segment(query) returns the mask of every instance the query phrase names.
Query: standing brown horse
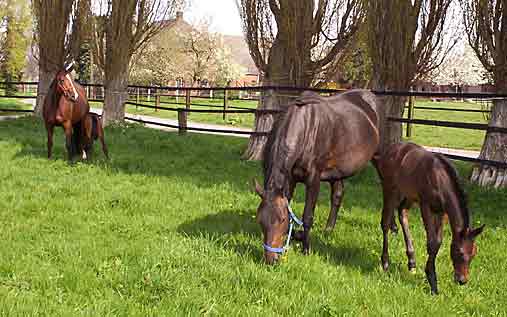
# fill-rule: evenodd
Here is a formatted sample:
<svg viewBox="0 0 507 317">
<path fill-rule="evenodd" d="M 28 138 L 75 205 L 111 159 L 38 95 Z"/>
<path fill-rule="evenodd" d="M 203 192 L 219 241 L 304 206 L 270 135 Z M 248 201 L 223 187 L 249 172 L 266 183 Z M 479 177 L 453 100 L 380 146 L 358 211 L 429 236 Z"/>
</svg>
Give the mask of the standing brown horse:
<svg viewBox="0 0 507 317">
<path fill-rule="evenodd" d="M 99 139 L 102 146 L 102 150 L 106 158 L 109 158 L 108 153 L 107 147 L 104 138 L 104 134 L 101 117 L 97 113 L 89 112 L 85 117 L 82 122 L 82 143 L 83 143 L 85 159 L 91 155 L 93 148 L 93 141 Z"/>
<path fill-rule="evenodd" d="M 417 145 L 410 143 L 398 143 L 388 147 L 383 155 L 378 161 L 378 170 L 381 176 L 382 182 L 384 201 L 381 226 L 383 231 L 383 250 L 381 258 L 383 269 L 387 270 L 389 265 L 388 244 L 388 230 L 394 214 L 394 209 L 398 208 L 399 218 L 405 239 L 409 270 L 415 270 L 415 258 L 412 240 L 408 226 L 408 210 L 415 202 L 419 203 L 427 237 L 427 245 L 428 259 L 426 265 L 425 272 L 433 294 L 438 294 L 437 279 L 435 268 L 435 259 L 442 241 L 443 224 L 446 214 L 449 220 L 452 232 L 451 255 L 454 268 L 455 281 L 460 284 L 465 284 L 469 278 L 469 266 L 477 251 L 474 239 L 483 231 L 484 225 L 476 229 L 471 228 L 469 212 L 465 194 L 460 184 L 456 170 L 444 156 L 432 153 Z"/>
<path fill-rule="evenodd" d="M 47 144 L 48 158 L 52 158 L 53 132 L 55 126 L 62 126 L 66 137 L 66 146 L 68 154 L 68 159 L 72 160 L 73 156 L 83 152 L 83 147 L 81 143 L 81 121 L 89 111 L 89 106 L 84 88 L 72 80 L 70 74 L 73 64 L 57 73 L 55 78 L 51 84 L 44 101 L 43 110 L 43 116 L 48 136 Z"/>
<path fill-rule="evenodd" d="M 289 206 L 296 183 L 303 182 L 306 188 L 306 194 L 303 218 L 303 232 L 297 232 L 296 238 L 303 241 L 303 253 L 308 254 L 310 247 L 310 232 L 313 222 L 313 216 L 322 180 L 331 183 L 331 210 L 327 224 L 328 230 L 335 226 L 337 212 L 343 195 L 343 180 L 363 168 L 372 158 L 378 148 L 379 142 L 378 119 L 375 96 L 367 90 L 352 90 L 336 96 L 325 98 L 313 93 L 304 93 L 296 103 L 288 106 L 287 111 L 275 124 L 266 144 L 264 159 L 264 189 L 256 182 L 256 191 L 262 199 L 257 211 L 257 221 L 261 226 L 264 237 L 264 259 L 269 264 L 276 262 L 285 249 L 283 239 L 288 232 L 287 244 L 292 232 L 292 222 L 297 221 Z"/>
</svg>

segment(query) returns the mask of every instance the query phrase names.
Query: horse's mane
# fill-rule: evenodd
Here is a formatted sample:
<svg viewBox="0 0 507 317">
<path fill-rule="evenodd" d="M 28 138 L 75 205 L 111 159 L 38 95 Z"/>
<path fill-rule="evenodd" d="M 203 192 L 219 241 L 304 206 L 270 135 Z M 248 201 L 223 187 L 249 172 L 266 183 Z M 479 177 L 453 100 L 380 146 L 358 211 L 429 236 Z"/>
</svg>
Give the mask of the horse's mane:
<svg viewBox="0 0 507 317">
<path fill-rule="evenodd" d="M 458 173 L 454 166 L 441 154 L 437 154 L 436 156 L 443 165 L 447 172 L 453 184 L 457 194 L 464 222 L 464 228 L 469 228 L 470 224 L 470 212 L 468 208 L 467 196 L 460 181 Z"/>
<path fill-rule="evenodd" d="M 50 107 L 56 105 L 55 99 L 56 97 L 56 79 L 57 78 L 53 79 L 50 85 L 47 93 L 45 99 L 44 104 L 46 104 Z"/>
<path fill-rule="evenodd" d="M 264 149 L 263 156 L 264 182 L 264 187 L 267 188 L 268 181 L 271 177 L 276 163 L 279 163 L 276 158 L 279 157 L 287 157 L 288 153 L 286 147 L 281 144 L 282 139 L 283 139 L 280 135 L 282 126 L 287 112 L 281 112 L 280 114 L 276 115 L 270 132 Z M 280 180 L 277 180 L 276 183 L 279 183 Z"/>
</svg>

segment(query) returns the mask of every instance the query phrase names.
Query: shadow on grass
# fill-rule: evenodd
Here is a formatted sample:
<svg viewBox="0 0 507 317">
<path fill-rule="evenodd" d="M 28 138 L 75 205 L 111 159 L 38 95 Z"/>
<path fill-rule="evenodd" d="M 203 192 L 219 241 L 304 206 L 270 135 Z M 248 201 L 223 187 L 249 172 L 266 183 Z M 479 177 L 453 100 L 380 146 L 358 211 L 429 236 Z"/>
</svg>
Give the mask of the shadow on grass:
<svg viewBox="0 0 507 317">
<path fill-rule="evenodd" d="M 215 242 L 219 246 L 231 250 L 241 256 L 246 257 L 255 262 L 262 263 L 263 259 L 262 236 L 260 228 L 251 212 L 232 210 L 228 210 L 223 212 L 206 216 L 181 224 L 178 228 L 178 232 L 187 236 L 199 238 L 204 236 Z M 342 265 L 357 268 L 364 272 L 369 272 L 374 271 L 379 259 L 368 253 L 363 248 L 349 244 L 345 246 L 334 245 L 320 238 L 318 233 L 313 233 L 311 237 L 312 247 L 312 252 L 320 256 L 329 260 L 336 265 Z M 299 244 L 292 240 L 291 245 L 295 252 L 301 252 L 301 248 Z"/>
</svg>

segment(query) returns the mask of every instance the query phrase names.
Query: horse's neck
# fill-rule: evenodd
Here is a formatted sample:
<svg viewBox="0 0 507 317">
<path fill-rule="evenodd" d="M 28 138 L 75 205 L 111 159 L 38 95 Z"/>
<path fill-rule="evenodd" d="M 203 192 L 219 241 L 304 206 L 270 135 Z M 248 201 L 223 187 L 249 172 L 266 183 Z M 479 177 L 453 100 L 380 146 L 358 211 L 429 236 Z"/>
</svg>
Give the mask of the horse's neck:
<svg viewBox="0 0 507 317">
<path fill-rule="evenodd" d="M 446 203 L 445 210 L 447 213 L 452 232 L 453 236 L 456 236 L 465 229 L 469 227 L 468 211 L 461 206 L 459 198 L 456 194 L 450 193 L 446 199 Z"/>
</svg>

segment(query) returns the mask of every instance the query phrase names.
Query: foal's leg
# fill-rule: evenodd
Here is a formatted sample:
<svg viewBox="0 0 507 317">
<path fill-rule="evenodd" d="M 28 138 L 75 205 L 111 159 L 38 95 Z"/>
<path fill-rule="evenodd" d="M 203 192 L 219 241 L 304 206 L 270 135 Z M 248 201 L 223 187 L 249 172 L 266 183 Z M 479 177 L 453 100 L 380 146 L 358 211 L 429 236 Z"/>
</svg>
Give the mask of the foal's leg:
<svg viewBox="0 0 507 317">
<path fill-rule="evenodd" d="M 335 226 L 338 212 L 343 198 L 344 191 L 344 187 L 343 180 L 338 180 L 330 183 L 331 187 L 331 207 L 330 211 L 325 230 L 329 232 L 333 230 Z"/>
<path fill-rule="evenodd" d="M 384 188 L 383 192 L 384 200 L 382 213 L 381 226 L 383 233 L 383 248 L 382 252 L 381 259 L 382 266 L 384 271 L 387 271 L 389 266 L 389 253 L 388 249 L 389 237 L 389 231 L 393 221 L 394 217 L 394 210 L 399 203 L 398 194 L 394 191 L 389 190 Z"/>
<path fill-rule="evenodd" d="M 427 235 L 427 247 L 428 257 L 425 269 L 426 276 L 430 286 L 432 294 L 438 294 L 437 282 L 437 278 L 435 268 L 435 260 L 440 247 L 442 242 L 442 230 L 443 214 L 441 215 L 433 214 L 431 209 L 425 205 L 421 205 L 421 210 L 426 231 Z"/>
<path fill-rule="evenodd" d="M 405 201 L 401 203 L 398 209 L 399 219 L 403 232 L 405 242 L 406 246 L 406 254 L 408 258 L 408 267 L 409 271 L 414 272 L 416 267 L 415 253 L 412 239 L 411 234 L 409 228 L 408 217 L 408 213 L 410 206 L 405 203 Z"/>
<path fill-rule="evenodd" d="M 303 225 L 304 229 L 303 240 L 303 254 L 309 254 L 310 250 L 310 232 L 313 222 L 314 211 L 318 197 L 320 189 L 320 177 L 313 177 L 306 181 L 306 187 L 305 204 L 303 216 Z"/>
<path fill-rule="evenodd" d="M 54 125 L 50 124 L 46 124 L 47 134 L 47 151 L 48 159 L 51 159 L 52 153 L 53 139 Z"/>
</svg>

